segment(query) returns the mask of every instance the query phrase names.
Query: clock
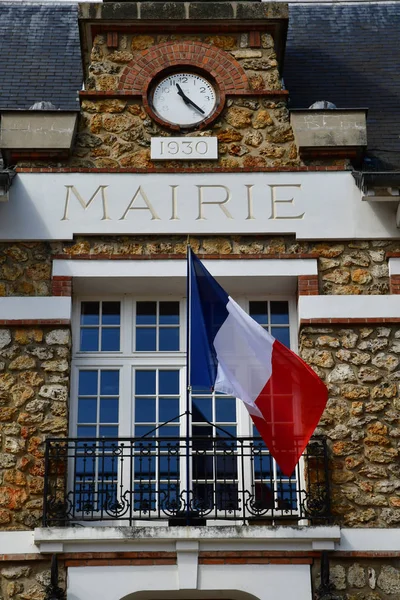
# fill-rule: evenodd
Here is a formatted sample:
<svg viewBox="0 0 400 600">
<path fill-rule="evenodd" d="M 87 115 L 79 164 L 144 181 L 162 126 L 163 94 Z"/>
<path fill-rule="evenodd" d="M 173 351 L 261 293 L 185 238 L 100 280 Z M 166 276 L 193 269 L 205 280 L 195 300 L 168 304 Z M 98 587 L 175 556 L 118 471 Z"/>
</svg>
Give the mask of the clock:
<svg viewBox="0 0 400 600">
<path fill-rule="evenodd" d="M 217 92 L 215 86 L 203 76 L 193 72 L 174 72 L 161 79 L 150 88 L 149 104 L 157 117 L 168 124 L 182 128 L 193 128 L 210 117 L 215 111 L 217 104 Z"/>
</svg>

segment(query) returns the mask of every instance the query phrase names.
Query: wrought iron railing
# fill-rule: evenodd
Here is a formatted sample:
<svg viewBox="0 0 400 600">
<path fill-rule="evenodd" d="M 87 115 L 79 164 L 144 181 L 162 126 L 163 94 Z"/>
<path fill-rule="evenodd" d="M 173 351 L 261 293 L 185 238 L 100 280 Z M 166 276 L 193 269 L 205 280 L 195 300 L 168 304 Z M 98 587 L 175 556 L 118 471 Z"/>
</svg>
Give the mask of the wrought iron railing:
<svg viewBox="0 0 400 600">
<path fill-rule="evenodd" d="M 288 520 L 293 523 L 306 519 L 310 524 L 330 522 L 330 502 L 326 440 L 316 439 L 310 442 L 292 477 L 283 476 L 260 438 L 202 437 L 182 438 L 160 437 L 155 438 L 48 439 L 46 443 L 44 506 L 44 526 L 61 526 L 74 523 L 117 521 L 131 525 L 143 521 L 162 520 L 171 525 L 202 524 L 215 520 L 230 521 L 238 523 L 263 522 L 267 524 Z"/>
</svg>

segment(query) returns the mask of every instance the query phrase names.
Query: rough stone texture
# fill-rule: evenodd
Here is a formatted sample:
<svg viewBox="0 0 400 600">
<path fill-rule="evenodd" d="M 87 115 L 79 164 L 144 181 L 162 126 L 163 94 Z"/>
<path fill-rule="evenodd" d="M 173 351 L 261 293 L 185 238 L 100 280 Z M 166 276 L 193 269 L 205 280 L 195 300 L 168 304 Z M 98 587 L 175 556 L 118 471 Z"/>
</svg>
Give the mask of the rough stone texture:
<svg viewBox="0 0 400 600">
<path fill-rule="evenodd" d="M 330 582 L 333 588 L 328 600 L 397 600 L 400 596 L 400 560 L 395 558 L 381 558 L 361 559 L 355 562 L 350 558 L 340 558 L 331 557 L 330 564 Z M 320 585 L 320 561 L 315 561 L 312 570 L 312 578 L 314 590 Z M 320 598 L 316 594 L 314 598 Z"/>
<path fill-rule="evenodd" d="M 51 295 L 51 253 L 49 244 L 41 242 L 18 242 L 11 245 L 8 243 L 0 243 L 0 296 L 44 296 Z M 0 333 L 0 348 L 3 343 L 3 334 Z"/>
<path fill-rule="evenodd" d="M 50 583 L 50 564 L 48 560 L 40 560 L 29 562 L 4 562 L 0 571 L 0 597 L 4 600 L 45 600 L 46 596 L 46 588 Z M 61 589 L 66 589 L 66 571 L 62 562 L 63 561 L 59 561 L 59 577 L 58 581 Z"/>
<path fill-rule="evenodd" d="M 144 53 L 161 43 L 190 40 L 205 43 L 224 51 L 244 69 L 254 96 L 236 96 L 227 98 L 223 112 L 204 131 L 184 132 L 180 135 L 218 136 L 219 140 L 219 161 L 151 162 L 148 153 L 151 137 L 157 135 L 168 137 L 177 133 L 154 122 L 144 110 L 141 98 L 113 99 L 101 97 L 82 100 L 79 128 L 75 150 L 68 164 L 73 167 L 124 168 L 152 169 L 159 171 L 172 168 L 190 167 L 194 171 L 218 166 L 234 170 L 280 166 L 293 166 L 301 164 L 296 148 L 293 143 L 294 138 L 285 101 L 279 96 L 257 96 L 258 91 L 281 91 L 282 85 L 272 39 L 269 34 L 262 34 L 262 48 L 256 50 L 248 47 L 248 36 L 236 34 L 172 34 L 164 35 L 148 33 L 119 35 L 119 48 L 107 48 L 105 35 L 97 35 L 94 39 L 87 76 L 86 89 L 93 91 L 116 91 L 121 77 L 127 64 L 136 60 Z M 224 131 L 231 130 L 230 139 L 225 139 Z M 41 165 L 37 163 L 19 163 L 26 166 L 32 164 Z M 238 146 L 233 143 L 240 140 L 242 144 Z"/>
<path fill-rule="evenodd" d="M 67 405 L 71 339 L 69 329 L 60 327 L 54 328 L 34 326 L 34 328 L 24 327 L 2 329 L 3 346 L 0 350 L 0 360 L 4 361 L 4 368 L 0 375 L 0 528 L 10 530 L 29 529 L 39 525 L 42 514 L 44 462 L 44 441 L 47 436 L 66 436 L 68 429 L 68 409 Z M 24 594 L 18 592 L 18 597 L 24 600 L 35 600 L 41 598 L 43 590 L 38 588 L 33 596 L 28 589 L 24 587 Z M 26 577 L 24 571 L 1 570 L 2 578 L 14 579 Z M 60 371 L 65 376 L 55 384 L 53 380 Z M 10 593 L 3 586 L 4 598 L 11 597 Z"/>
<path fill-rule="evenodd" d="M 400 521 L 400 484 L 398 466 L 400 443 L 400 404 L 398 386 L 400 371 L 397 356 L 393 352 L 400 329 L 398 325 L 366 328 L 362 326 L 303 327 L 300 333 L 300 354 L 327 383 L 330 395 L 326 409 L 320 421 L 317 433 L 327 436 L 330 453 L 331 488 L 332 506 L 335 522 L 348 527 L 396 527 Z M 353 588 L 362 588 L 367 574 L 354 566 L 347 576 Z M 384 341 L 384 351 L 380 348 Z"/>
</svg>

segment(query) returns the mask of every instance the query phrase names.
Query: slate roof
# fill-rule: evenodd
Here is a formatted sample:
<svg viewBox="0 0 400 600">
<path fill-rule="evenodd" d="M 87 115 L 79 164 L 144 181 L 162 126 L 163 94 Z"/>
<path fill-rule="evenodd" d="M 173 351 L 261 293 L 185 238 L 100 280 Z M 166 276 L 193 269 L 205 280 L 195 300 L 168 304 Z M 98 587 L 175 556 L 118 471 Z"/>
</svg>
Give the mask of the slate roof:
<svg viewBox="0 0 400 600">
<path fill-rule="evenodd" d="M 77 21 L 77 4 L 43 4 L 20 1 L 18 2 L 0 2 L 0 109 L 27 109 L 37 101 L 50 101 L 58 108 L 67 110 L 80 108 L 76 100 L 78 91 L 82 86 L 82 72 Z"/>
<path fill-rule="evenodd" d="M 339 108 L 369 108 L 367 123 L 368 145 L 368 155 L 379 159 L 365 162 L 364 168 L 372 169 L 389 168 L 400 170 L 400 2 L 358 3 L 344 4 L 290 4 L 289 28 L 283 76 L 290 95 L 290 108 L 306 108 L 319 99 L 333 102 Z"/>
<path fill-rule="evenodd" d="M 288 37 L 283 75 L 290 94 L 290 108 L 306 108 L 318 100 L 328 100 L 336 104 L 338 108 L 368 108 L 368 154 L 371 160 L 363 166 L 367 169 L 400 169 L 400 79 L 399 75 L 400 57 L 400 2 L 378 2 L 336 3 L 291 4 Z M 76 91 L 81 88 L 82 77 L 76 3 L 4 2 L 0 0 L 0 109 L 25 108 L 40 100 L 51 101 L 58 109 L 78 109 Z"/>
</svg>

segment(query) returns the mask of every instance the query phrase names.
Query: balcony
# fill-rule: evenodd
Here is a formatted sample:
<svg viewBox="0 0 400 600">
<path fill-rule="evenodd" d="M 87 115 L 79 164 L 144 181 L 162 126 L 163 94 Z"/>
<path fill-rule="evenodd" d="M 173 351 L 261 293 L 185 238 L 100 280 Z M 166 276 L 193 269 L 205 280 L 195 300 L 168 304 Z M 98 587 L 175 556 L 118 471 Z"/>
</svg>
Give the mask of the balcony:
<svg viewBox="0 0 400 600">
<path fill-rule="evenodd" d="M 43 526 L 57 527 L 78 524 L 123 524 L 131 526 L 151 521 L 172 526 L 222 523 L 239 525 L 264 524 L 327 524 L 331 522 L 327 449 L 325 439 L 315 439 L 310 442 L 294 473 L 289 478 L 282 474 L 260 438 L 232 438 L 221 432 L 222 437 L 202 437 L 180 438 L 167 437 L 114 439 L 108 438 L 48 439 L 46 443 L 44 507 Z"/>
</svg>

